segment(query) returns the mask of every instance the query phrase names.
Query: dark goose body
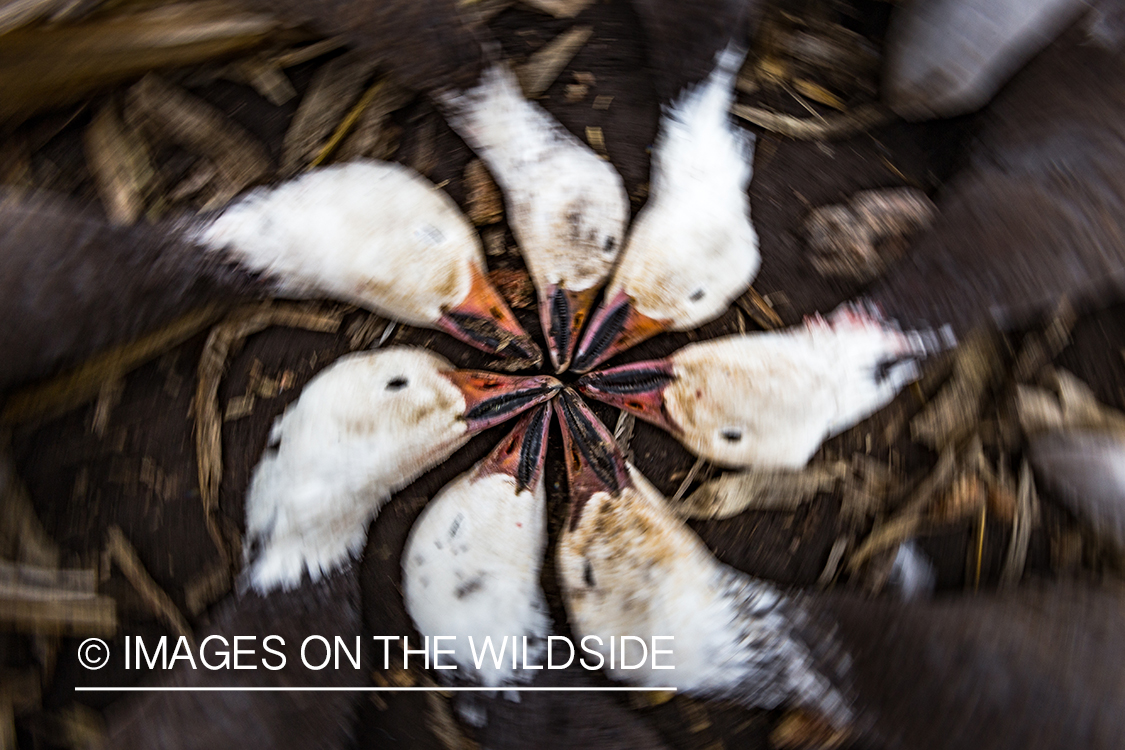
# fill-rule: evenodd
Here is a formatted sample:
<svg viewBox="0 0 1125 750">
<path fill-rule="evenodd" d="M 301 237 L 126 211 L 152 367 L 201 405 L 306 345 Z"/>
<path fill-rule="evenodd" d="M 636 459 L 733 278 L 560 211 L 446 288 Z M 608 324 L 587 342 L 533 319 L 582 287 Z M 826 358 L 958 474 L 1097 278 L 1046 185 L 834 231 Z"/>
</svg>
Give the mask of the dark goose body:
<svg viewBox="0 0 1125 750">
<path fill-rule="evenodd" d="M 821 615 L 824 623 L 836 623 L 835 637 L 851 658 L 850 681 L 860 719 L 868 735 L 892 749 L 932 750 L 956 748 L 1050 750 L 1079 747 L 1106 750 L 1125 746 L 1125 601 L 1120 586 L 1098 588 L 1062 583 L 1019 590 L 906 602 L 830 596 L 809 597 L 807 604 Z"/>
<path fill-rule="evenodd" d="M 222 748 L 312 748 L 336 749 L 350 747 L 353 736 L 352 719 L 362 693 L 342 692 L 246 692 L 152 693 L 120 701 L 107 711 L 108 748 L 163 748 L 178 750 Z M 271 640 L 272 647 L 283 651 L 287 658 L 284 670 L 265 670 L 258 661 L 256 670 L 189 668 L 182 663 L 160 687 L 360 687 L 368 684 L 368 665 L 362 662 L 359 670 L 343 659 L 339 669 L 308 670 L 300 663 L 300 643 L 311 634 L 321 634 L 330 640 L 339 634 L 350 647 L 362 628 L 358 565 L 351 565 L 313 584 L 307 580 L 291 591 L 276 590 L 264 596 L 252 591 L 221 603 L 210 627 L 196 634 L 197 644 L 210 634 L 223 635 L 230 644 L 234 635 L 257 636 L 254 660 L 264 655 L 260 645 L 265 636 L 275 634 L 285 639 L 284 649 Z M 321 656 L 310 645 L 309 663 L 317 664 Z M 273 665 L 278 657 L 266 655 Z"/>
<path fill-rule="evenodd" d="M 500 354 L 517 367 L 538 364 L 541 354 L 488 280 L 480 238 L 451 198 L 408 167 L 388 162 L 359 160 L 312 171 L 275 187 L 255 189 L 216 213 L 148 225 L 118 227 L 72 200 L 58 195 L 5 193 L 0 201 L 0 310 L 8 324 L 0 339 L 0 390 L 73 363 L 110 344 L 124 341 L 206 301 L 236 302 L 252 295 L 336 299 L 353 303 L 399 321 L 445 331 L 479 349 Z"/>
<path fill-rule="evenodd" d="M 107 346 L 126 341 L 202 304 L 219 301 L 230 302 L 268 292 L 273 284 L 186 239 L 187 222 L 155 226 L 140 224 L 131 227 L 113 226 L 97 213 L 60 196 L 45 194 L 19 195 L 6 190 L 0 193 L 0 314 L 0 391 L 75 363 Z"/>
<path fill-rule="evenodd" d="M 1117 583 L 1097 588 L 1069 582 L 1028 585 L 1020 590 L 919 600 L 871 599 L 852 592 L 789 592 L 719 562 L 640 473 L 625 464 L 606 428 L 571 392 L 564 390 L 555 403 L 566 445 L 570 508 L 558 547 L 558 571 L 570 623 L 576 635 L 616 628 L 639 634 L 676 632 L 675 672 L 607 670 L 612 678 L 640 685 L 673 685 L 689 696 L 718 698 L 752 708 L 800 707 L 867 746 L 899 750 L 1120 748 L 1125 742 L 1125 590 Z"/>
<path fill-rule="evenodd" d="M 1120 296 L 1125 288 L 1125 62 L 1121 38 L 1108 34 L 1093 39 L 1081 25 L 1069 31 L 1016 76 L 982 115 L 983 123 L 966 169 L 945 187 L 939 197 L 940 218 L 930 230 L 916 241 L 906 258 L 871 290 L 871 298 L 904 324 L 951 325 L 959 333 L 988 321 L 1015 327 L 1067 295 L 1076 303 L 1099 301 L 1107 294 Z"/>
</svg>

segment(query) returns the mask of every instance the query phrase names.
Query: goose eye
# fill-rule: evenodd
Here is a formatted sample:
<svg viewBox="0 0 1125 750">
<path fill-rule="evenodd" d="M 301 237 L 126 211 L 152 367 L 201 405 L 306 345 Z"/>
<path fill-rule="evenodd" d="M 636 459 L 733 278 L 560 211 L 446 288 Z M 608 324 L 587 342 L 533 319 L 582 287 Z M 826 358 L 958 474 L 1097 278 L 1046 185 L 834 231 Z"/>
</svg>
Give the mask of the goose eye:
<svg viewBox="0 0 1125 750">
<path fill-rule="evenodd" d="M 735 443 L 740 441 L 742 437 L 742 431 L 738 428 L 727 428 L 721 431 L 721 436 L 727 441 L 731 443 Z"/>
<path fill-rule="evenodd" d="M 705 295 L 705 291 L 702 287 L 693 292 L 690 296 L 690 301 L 697 302 L 703 299 Z"/>
<path fill-rule="evenodd" d="M 397 391 L 403 389 L 408 385 L 408 380 L 404 377 L 400 376 L 392 379 L 386 384 L 386 390 L 391 391 Z"/>
<path fill-rule="evenodd" d="M 606 254 L 610 254 L 615 250 L 616 246 L 616 237 L 608 237 L 605 242 L 603 250 Z"/>
</svg>

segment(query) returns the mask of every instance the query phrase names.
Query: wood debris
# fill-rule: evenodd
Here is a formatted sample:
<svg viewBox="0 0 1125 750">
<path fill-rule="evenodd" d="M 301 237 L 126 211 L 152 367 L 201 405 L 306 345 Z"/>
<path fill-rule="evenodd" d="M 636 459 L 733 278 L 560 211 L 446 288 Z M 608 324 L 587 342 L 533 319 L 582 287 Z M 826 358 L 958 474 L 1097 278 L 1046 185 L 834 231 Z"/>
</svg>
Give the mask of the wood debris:
<svg viewBox="0 0 1125 750">
<path fill-rule="evenodd" d="M 608 110 L 613 101 L 614 97 L 610 95 L 599 95 L 594 98 L 592 109 L 600 111 Z"/>
<path fill-rule="evenodd" d="M 275 35 L 279 23 L 270 15 L 244 12 L 236 6 L 211 0 L 129 9 L 75 24 L 45 25 L 8 32 L 0 46 L 0 121 L 23 117 L 81 99 L 93 91 L 140 76 L 156 68 L 170 68 L 198 63 L 254 47 Z"/>
<path fill-rule="evenodd" d="M 562 33 L 531 56 L 528 61 L 515 70 L 517 77 L 526 96 L 531 99 L 537 98 L 545 93 L 591 36 L 594 28 L 587 26 L 579 26 Z"/>
<path fill-rule="evenodd" d="M 297 96 L 296 90 L 275 59 L 259 55 L 238 61 L 231 68 L 238 73 L 237 77 L 252 87 L 261 96 L 275 106 L 280 106 Z"/>
<path fill-rule="evenodd" d="M 187 340 L 212 324 L 222 316 L 222 306 L 209 306 L 191 312 L 159 330 L 130 343 L 100 354 L 75 368 L 45 382 L 27 387 L 9 397 L 0 416 L 0 422 L 12 424 L 52 418 L 84 403 L 101 393 L 104 383 L 119 380 L 127 373 Z"/>
<path fill-rule="evenodd" d="M 834 750 L 842 746 L 853 737 L 850 728 L 837 728 L 825 717 L 800 709 L 794 709 L 786 712 L 771 733 L 769 738 L 771 746 L 780 750 L 804 750 L 814 748 L 821 750 Z"/>
<path fill-rule="evenodd" d="M 794 89 L 800 94 L 817 103 L 825 105 L 842 112 L 847 109 L 845 102 L 827 89 L 812 81 L 805 79 L 794 79 L 792 83 Z"/>
<path fill-rule="evenodd" d="M 884 512 L 890 499 L 900 496 L 902 490 L 899 473 L 889 465 L 863 453 L 853 453 L 848 472 L 840 486 L 841 494 L 841 519 L 847 524 L 855 526 L 865 523 L 871 518 Z"/>
<path fill-rule="evenodd" d="M 151 74 L 129 89 L 127 117 L 136 118 L 190 151 L 207 156 L 215 166 L 222 181 L 208 205 L 223 206 L 247 187 L 265 177 L 270 171 L 269 155 L 263 144 L 233 122 L 223 112 L 183 89 L 172 85 Z"/>
<path fill-rule="evenodd" d="M 100 712 L 80 703 L 72 703 L 55 711 L 40 712 L 27 717 L 24 722 L 29 733 L 44 746 L 69 748 L 73 750 L 87 750 L 106 747 L 106 738 L 105 723 Z"/>
<path fill-rule="evenodd" d="M 475 158 L 466 165 L 463 176 L 467 207 L 466 214 L 475 226 L 494 224 L 502 220 L 504 207 L 502 195 L 481 159 Z"/>
<path fill-rule="evenodd" d="M 321 151 L 326 141 L 337 127 L 347 111 L 359 98 L 376 67 L 376 61 L 357 52 L 349 52 L 331 60 L 317 69 L 284 137 L 280 174 L 290 176 L 309 166 Z"/>
<path fill-rule="evenodd" d="M 54 568 L 59 565 L 60 555 L 58 547 L 42 526 L 26 489 L 17 474 L 15 466 L 6 449 L 0 449 L 0 559 L 20 562 L 44 568 Z"/>
<path fill-rule="evenodd" d="M 147 144 L 138 131 L 125 125 L 118 113 L 115 103 L 110 101 L 100 109 L 84 132 L 86 158 L 110 222 L 122 225 L 133 225 L 143 212 L 147 195 L 157 184 L 157 174 L 151 160 Z"/>
<path fill-rule="evenodd" d="M 565 98 L 568 103 L 575 103 L 581 101 L 586 97 L 589 91 L 589 87 L 584 84 L 567 84 L 565 88 Z"/>
<path fill-rule="evenodd" d="M 489 226 L 481 229 L 480 233 L 486 255 L 490 257 L 499 257 L 505 255 L 508 251 L 505 232 L 503 228 L 499 226 Z"/>
<path fill-rule="evenodd" d="M 358 115 L 358 119 L 339 147 L 337 161 L 348 161 L 363 157 L 384 160 L 388 159 L 398 150 L 400 129 L 391 122 L 391 114 L 404 106 L 413 98 L 413 94 L 385 78 L 372 85 L 353 109 Z"/>
<path fill-rule="evenodd" d="M 169 596 L 158 585 L 148 573 L 132 545 L 118 526 L 114 525 L 107 530 L 106 552 L 109 559 L 121 570 L 125 577 L 141 597 L 154 616 L 165 623 L 175 635 L 186 638 L 193 648 L 195 644 L 191 629 L 186 620 Z"/>
<path fill-rule="evenodd" d="M 889 122 L 893 116 L 889 111 L 876 104 L 863 105 L 843 114 L 814 118 L 801 118 L 742 104 L 734 104 L 731 109 L 732 114 L 768 131 L 797 140 L 843 140 Z"/>
<path fill-rule="evenodd" d="M 1000 575 L 1001 586 L 1011 586 L 1019 582 L 1025 568 L 1030 541 L 1032 525 L 1035 517 L 1038 500 L 1030 468 L 1025 460 L 1021 466 L 1017 494 L 1018 500 L 1012 526 L 1011 537 L 1004 565 Z"/>
<path fill-rule="evenodd" d="M 1089 386 L 1065 370 L 1052 368 L 1044 374 L 1044 387 L 1018 385 L 1016 391 L 1016 411 L 1021 428 L 1027 434 L 1070 428 L 1105 430 L 1125 434 L 1125 413 L 1101 404 Z"/>
<path fill-rule="evenodd" d="M 604 159 L 609 159 L 603 132 L 600 127 L 588 126 L 584 129 L 587 142 L 594 151 Z"/>
<path fill-rule="evenodd" d="M 682 517 L 697 519 L 725 519 L 748 510 L 772 510 L 791 511 L 814 498 L 819 492 L 831 492 L 848 473 L 847 463 L 837 462 L 832 464 L 813 464 L 801 470 L 769 470 L 757 469 L 741 472 L 729 472 L 705 483 L 680 504 L 673 506 L 673 510 Z"/>
<path fill-rule="evenodd" d="M 1077 313 L 1065 295 L 1056 305 L 1046 325 L 1040 330 L 1032 332 L 1026 336 L 1013 366 L 1012 376 L 1018 382 L 1025 382 L 1032 379 L 1069 344 L 1071 330 L 1077 321 Z"/>
<path fill-rule="evenodd" d="M 990 392 L 999 385 L 1004 376 L 1004 368 L 998 341 L 989 333 L 977 333 L 967 340 L 956 350 L 951 378 L 942 389 L 910 423 L 912 438 L 936 450 L 964 440 L 980 421 L 980 413 Z"/>
<path fill-rule="evenodd" d="M 768 300 L 759 293 L 751 286 L 745 293 L 736 300 L 735 304 L 764 330 L 774 330 L 784 327 L 784 323 Z"/>
<path fill-rule="evenodd" d="M 15 716 L 32 710 L 40 704 L 42 688 L 40 676 L 34 668 L 14 669 L 0 668 L 0 748 L 13 750 L 17 747 L 15 729 L 13 721 Z"/>
<path fill-rule="evenodd" d="M 620 450 L 625 460 L 632 463 L 634 459 L 634 455 L 631 447 L 635 426 L 635 414 L 626 410 L 620 410 L 613 434 L 614 440 Z"/>
<path fill-rule="evenodd" d="M 0 5 L 0 35 L 43 18 L 54 14 L 73 2 L 73 0 L 8 0 Z"/>
<path fill-rule="evenodd" d="M 274 57 L 272 62 L 282 69 L 292 67 L 312 60 L 347 46 L 348 42 L 344 36 L 336 36 L 317 41 L 279 54 Z"/>
<path fill-rule="evenodd" d="M 220 599 L 231 589 L 232 581 L 231 569 L 226 565 L 220 564 L 212 566 L 190 581 L 184 589 L 185 605 L 188 613 L 193 617 L 198 617 L 205 610 Z"/>
<path fill-rule="evenodd" d="M 432 110 L 426 110 L 421 116 L 415 127 L 415 135 L 416 139 L 409 160 L 409 165 L 420 174 L 428 178 L 438 166 L 436 150 L 437 128 L 437 114 Z"/>
<path fill-rule="evenodd" d="M 222 527 L 217 517 L 219 485 L 222 477 L 221 414 L 218 402 L 218 389 L 231 352 L 248 336 L 272 326 L 298 327 L 321 332 L 336 332 L 342 323 L 342 314 L 339 309 L 325 311 L 317 305 L 308 303 L 279 303 L 265 302 L 238 309 L 212 329 L 199 361 L 197 391 L 193 402 L 199 487 L 208 530 L 225 563 L 233 569 L 240 557 L 237 540 L 228 538 L 230 531 Z"/>
<path fill-rule="evenodd" d="M 852 555 L 847 568 L 854 572 L 876 554 L 896 547 L 903 542 L 913 538 L 923 525 L 926 513 L 935 497 L 949 489 L 955 478 L 961 456 L 951 445 L 942 452 L 934 468 L 916 487 L 895 515 L 876 525 L 866 539 Z M 974 456 L 981 451 L 979 439 L 973 439 L 963 453 Z"/>
<path fill-rule="evenodd" d="M 391 322 L 373 313 L 367 313 L 350 322 L 345 332 L 348 339 L 349 350 L 358 350 L 371 348 L 372 344 L 376 344 L 386 332 Z"/>
<path fill-rule="evenodd" d="M 535 301 L 534 286 L 527 272 L 521 269 L 499 268 L 488 272 L 489 281 L 500 293 L 511 308 L 516 309 L 528 309 L 534 307 Z"/>
<path fill-rule="evenodd" d="M 124 392 L 124 380 L 119 378 L 104 381 L 98 394 L 91 417 L 90 426 L 91 432 L 100 437 L 104 437 L 113 408 L 118 404 Z"/>
<path fill-rule="evenodd" d="M 676 491 L 669 500 L 670 504 L 673 508 L 679 507 L 682 499 L 688 488 L 695 480 L 698 474 L 707 462 L 700 456 L 695 461 L 687 473 L 682 480 Z"/>
<path fill-rule="evenodd" d="M 985 482 L 973 472 L 963 472 L 957 476 L 950 487 L 934 504 L 933 513 L 936 521 L 943 523 L 953 523 L 978 514 L 987 501 L 988 495 L 988 488 Z"/>
<path fill-rule="evenodd" d="M 594 0 L 523 0 L 524 4 L 532 8 L 551 15 L 556 18 L 572 18 L 576 16 L 587 7 L 592 4 Z"/>
<path fill-rule="evenodd" d="M 96 594 L 96 573 L 91 570 L 62 570 L 9 562 L 0 559 L 0 624 L 20 631 L 53 635 L 112 635 L 117 629 L 116 606 L 114 599 Z"/>
</svg>

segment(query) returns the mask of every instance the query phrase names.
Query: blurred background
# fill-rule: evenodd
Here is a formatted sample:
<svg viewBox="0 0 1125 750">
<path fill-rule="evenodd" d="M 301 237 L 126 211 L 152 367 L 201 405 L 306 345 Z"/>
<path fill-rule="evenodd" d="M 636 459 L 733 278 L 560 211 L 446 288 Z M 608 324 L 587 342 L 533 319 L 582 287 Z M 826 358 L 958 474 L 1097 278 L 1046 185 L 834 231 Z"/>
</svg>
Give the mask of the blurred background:
<svg viewBox="0 0 1125 750">
<path fill-rule="evenodd" d="M 0 523 L 0 748 L 98 747 L 111 694 L 75 696 L 74 686 L 135 682 L 118 664 L 94 674 L 78 667 L 75 645 L 88 635 L 104 637 L 119 654 L 125 635 L 180 635 L 203 627 L 238 575 L 244 495 L 273 421 L 313 375 L 342 354 L 382 343 L 427 346 L 462 367 L 488 367 L 489 357 L 436 332 L 397 324 L 345 304 L 278 302 L 202 309 L 57 378 L 10 391 L 0 416 L 9 450 Z M 411 89 L 374 53 L 271 14 L 220 1 L 7 0 L 0 2 L 0 181 L 8 192 L 53 190 L 97 207 L 116 225 L 147 223 L 219 208 L 250 187 L 293 177 L 316 166 L 366 157 L 406 163 L 446 191 L 479 229 L 491 279 L 527 330 L 541 342 L 534 289 L 506 221 L 503 198 L 484 166 L 425 97 Z M 875 416 L 825 444 L 801 479 L 771 477 L 721 513 L 708 505 L 708 483 L 724 474 L 654 427 L 593 404 L 631 459 L 667 497 L 687 501 L 689 522 L 720 561 L 787 587 L 884 592 L 903 542 L 914 542 L 938 594 L 963 597 L 1043 578 L 1113 583 L 1121 573 L 1121 552 L 1105 529 L 1079 517 L 1047 486 L 1037 486 L 1025 454 L 1030 436 L 1051 428 L 1125 426 L 1125 310 L 1116 297 L 1075 294 L 1038 307 L 1006 331 L 975 335 L 928 364 L 923 378 Z M 758 135 L 750 199 L 764 263 L 753 287 L 721 317 L 692 332 L 660 335 L 629 353 L 629 360 L 666 356 L 688 342 L 793 324 L 871 291 L 929 228 L 958 176 L 978 167 L 972 156 L 991 114 L 982 101 L 934 114 L 886 104 L 892 21 L 901 4 L 879 0 L 780 0 L 764 4 L 737 87 L 739 123 Z M 784 711 L 763 711 L 666 694 L 576 696 L 559 693 L 491 703 L 486 728 L 467 726 L 444 695 L 362 695 L 353 725 L 355 747 L 465 748 L 550 746 L 708 748 L 824 747 L 840 745 Z M 480 0 L 461 4 L 471 23 L 491 31 L 525 91 L 620 171 L 635 215 L 648 196 L 649 162 L 660 113 L 646 38 L 628 0 Z M 502 426 L 487 432 L 394 497 L 373 525 L 361 563 L 363 634 L 415 634 L 402 603 L 399 559 L 412 523 L 434 492 L 486 455 L 504 433 Z M 547 483 L 551 540 L 541 580 L 559 633 L 568 627 L 554 570 L 553 541 L 566 514 L 566 482 L 557 427 L 552 427 Z M 1004 56 L 1009 75 L 1087 11 L 1082 3 L 1043 22 L 1040 42 Z M 873 190 L 893 206 L 878 229 L 849 225 L 856 195 Z M 535 684 L 609 685 L 600 673 L 573 669 Z M 376 673 L 373 684 L 433 685 L 427 672 Z"/>
</svg>

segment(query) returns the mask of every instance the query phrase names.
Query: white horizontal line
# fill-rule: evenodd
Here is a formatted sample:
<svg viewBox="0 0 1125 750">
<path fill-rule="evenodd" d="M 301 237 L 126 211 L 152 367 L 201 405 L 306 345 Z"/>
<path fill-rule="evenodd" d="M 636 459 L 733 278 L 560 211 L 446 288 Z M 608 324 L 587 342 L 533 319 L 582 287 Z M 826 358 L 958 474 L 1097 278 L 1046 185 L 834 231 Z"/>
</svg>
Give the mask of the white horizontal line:
<svg viewBox="0 0 1125 750">
<path fill-rule="evenodd" d="M 509 691 L 524 692 L 676 692 L 678 688 L 672 687 L 520 687 L 516 686 L 506 687 L 459 686 L 453 687 L 253 687 L 74 687 L 75 692 L 505 692 Z"/>
</svg>

